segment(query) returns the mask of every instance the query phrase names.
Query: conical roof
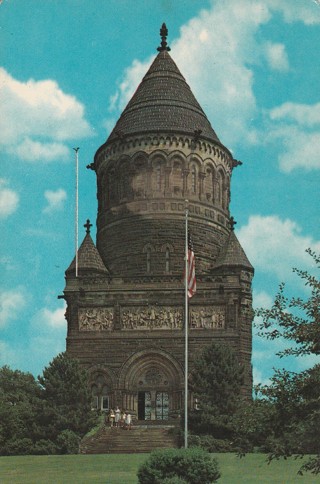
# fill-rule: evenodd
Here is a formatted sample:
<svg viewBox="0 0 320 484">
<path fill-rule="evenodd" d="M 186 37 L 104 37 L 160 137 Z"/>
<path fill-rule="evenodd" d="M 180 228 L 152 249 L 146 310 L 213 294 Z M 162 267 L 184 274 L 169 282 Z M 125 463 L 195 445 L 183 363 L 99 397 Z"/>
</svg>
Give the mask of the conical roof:
<svg viewBox="0 0 320 484">
<path fill-rule="evenodd" d="M 222 247 L 215 264 L 214 268 L 223 267 L 228 267 L 232 266 L 243 267 L 248 269 L 252 271 L 254 270 L 238 240 L 233 230 L 231 230 L 228 238 L 225 245 Z"/>
<path fill-rule="evenodd" d="M 219 141 L 217 136 L 204 112 L 196 99 L 182 74 L 166 49 L 160 51 L 141 82 L 132 98 L 124 110 L 109 137 L 106 144 L 120 137 L 124 137 L 135 134 L 154 132 L 170 132 L 194 135 L 195 130 L 201 130 L 201 136 L 212 141 Z"/>
<path fill-rule="evenodd" d="M 108 274 L 108 271 L 104 264 L 100 255 L 91 237 L 90 233 L 87 233 L 83 241 L 78 250 L 78 271 L 80 272 L 84 271 L 87 272 L 91 272 L 103 274 Z M 66 271 L 66 276 L 71 272 L 75 271 L 76 265 L 76 259 L 75 257 Z"/>
</svg>

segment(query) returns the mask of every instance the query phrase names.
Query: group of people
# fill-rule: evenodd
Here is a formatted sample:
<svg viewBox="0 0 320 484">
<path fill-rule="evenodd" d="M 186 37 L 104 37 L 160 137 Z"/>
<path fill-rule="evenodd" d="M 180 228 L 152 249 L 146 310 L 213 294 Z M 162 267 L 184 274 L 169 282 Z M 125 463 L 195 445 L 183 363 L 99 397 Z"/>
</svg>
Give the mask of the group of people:
<svg viewBox="0 0 320 484">
<path fill-rule="evenodd" d="M 132 417 L 130 413 L 129 412 L 121 411 L 118 406 L 117 408 L 116 406 L 116 410 L 111 409 L 107 417 L 108 418 L 108 422 L 111 428 L 112 427 L 121 428 L 127 430 L 131 430 L 132 426 Z"/>
</svg>

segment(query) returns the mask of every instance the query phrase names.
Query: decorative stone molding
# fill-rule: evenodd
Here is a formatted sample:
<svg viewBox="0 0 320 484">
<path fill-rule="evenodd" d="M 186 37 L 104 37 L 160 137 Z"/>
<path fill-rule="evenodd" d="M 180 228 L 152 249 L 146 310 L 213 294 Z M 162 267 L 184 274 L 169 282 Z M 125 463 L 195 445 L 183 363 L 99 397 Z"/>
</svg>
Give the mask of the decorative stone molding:
<svg viewBox="0 0 320 484">
<path fill-rule="evenodd" d="M 215 307 L 194 308 L 190 308 L 191 329 L 224 329 L 226 317 L 225 316 L 225 306 L 217 306 Z"/>
<path fill-rule="evenodd" d="M 183 322 L 182 310 L 176 307 L 154 306 L 148 306 L 146 307 L 122 307 L 120 313 L 121 323 L 122 329 L 127 330 L 182 330 Z"/>
<path fill-rule="evenodd" d="M 79 308 L 78 312 L 79 326 L 79 331 L 111 331 L 113 328 L 114 314 L 113 309 L 109 308 Z"/>
<path fill-rule="evenodd" d="M 94 167 L 97 171 L 101 164 L 113 157 L 125 154 L 127 155 L 129 151 L 139 148 L 150 150 L 155 149 L 163 149 L 173 148 L 183 150 L 191 150 L 193 153 L 198 152 L 216 157 L 219 160 L 225 163 L 231 173 L 233 168 L 241 163 L 236 163 L 228 149 L 217 142 L 213 143 L 208 140 L 199 140 L 194 146 L 193 138 L 185 135 L 177 136 L 170 134 L 159 134 L 152 136 L 141 135 L 128 137 L 124 140 L 118 140 L 101 146 L 96 154 L 95 159 Z"/>
</svg>

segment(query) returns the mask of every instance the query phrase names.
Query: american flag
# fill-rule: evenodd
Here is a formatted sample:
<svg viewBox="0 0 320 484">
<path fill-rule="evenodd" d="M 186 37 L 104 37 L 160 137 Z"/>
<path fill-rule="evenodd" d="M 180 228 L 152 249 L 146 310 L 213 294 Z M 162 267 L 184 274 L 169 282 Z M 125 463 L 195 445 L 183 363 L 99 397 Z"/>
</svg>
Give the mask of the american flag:
<svg viewBox="0 0 320 484">
<path fill-rule="evenodd" d="M 195 294 L 196 290 L 196 284 L 195 265 L 195 258 L 192 241 L 191 238 L 190 233 L 188 233 L 188 284 L 188 297 L 190 298 Z"/>
</svg>

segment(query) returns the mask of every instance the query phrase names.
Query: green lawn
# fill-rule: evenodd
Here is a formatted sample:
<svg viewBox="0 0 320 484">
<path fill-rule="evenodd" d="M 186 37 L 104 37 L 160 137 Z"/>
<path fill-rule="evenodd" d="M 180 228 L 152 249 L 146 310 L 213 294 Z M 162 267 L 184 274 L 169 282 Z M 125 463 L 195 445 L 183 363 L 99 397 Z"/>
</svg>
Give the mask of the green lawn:
<svg viewBox="0 0 320 484">
<path fill-rule="evenodd" d="M 59 456 L 36 456 L 0 457 L 0 483 L 23 484 L 60 483 L 67 484 L 71 483 L 86 484 L 104 483 L 109 484 L 137 484 L 136 472 L 138 467 L 146 458 L 147 454 L 121 454 L 109 455 L 81 455 Z M 286 484 L 296 483 L 307 484 L 320 483 L 320 477 L 315 477 L 310 474 L 305 474 L 302 478 L 296 474 L 301 462 L 293 459 L 275 461 L 268 465 L 265 456 L 258 454 L 250 454 L 241 459 L 232 454 L 215 454 L 220 464 L 222 476 L 218 483 L 223 484 L 277 483 Z"/>
</svg>

